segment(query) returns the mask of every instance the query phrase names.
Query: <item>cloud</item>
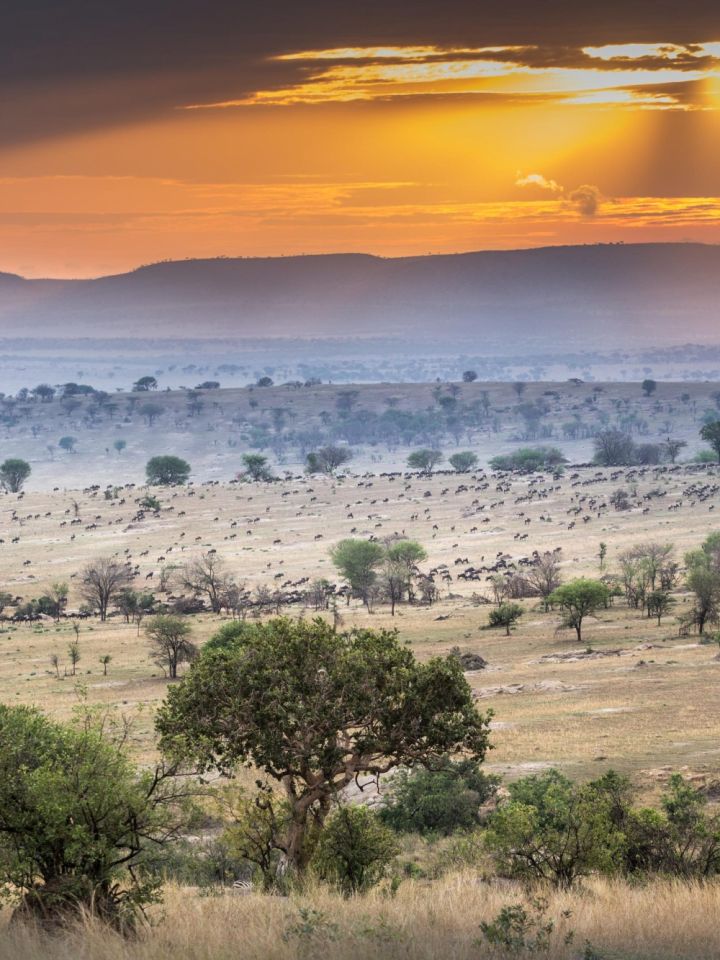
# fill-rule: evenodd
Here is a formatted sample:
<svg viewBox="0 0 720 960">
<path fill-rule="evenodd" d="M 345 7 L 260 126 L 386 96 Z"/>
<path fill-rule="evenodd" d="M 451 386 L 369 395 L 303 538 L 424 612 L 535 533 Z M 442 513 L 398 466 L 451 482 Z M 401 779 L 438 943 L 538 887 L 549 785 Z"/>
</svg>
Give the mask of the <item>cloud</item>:
<svg viewBox="0 0 720 960">
<path fill-rule="evenodd" d="M 83 0 L 34 0 L 4 4 L 0 46 L 0 87 L 13 93 L 2 104 L 1 147 L 170 115 L 178 105 L 251 100 L 258 91 L 293 90 L 307 81 L 308 70 L 317 70 L 318 55 L 331 50 L 334 64 L 366 61 L 355 59 L 358 50 L 391 64 L 398 47 L 414 56 L 442 61 L 453 49 L 459 59 L 493 60 L 499 57 L 520 68 L 589 68 L 606 73 L 631 69 L 670 69 L 677 74 L 708 70 L 720 54 L 717 44 L 701 42 L 719 36 L 720 10 L 713 0 L 684 0 L 683 4 L 654 0 L 583 0 L 569 17 L 567 3 L 546 3 L 538 17 L 536 0 L 482 0 L 445 0 L 441 9 L 435 0 L 367 0 L 362 4 L 343 4 L 333 0 L 277 0 L 269 4 L 219 0 L 125 0 L 121 5 Z"/>
<path fill-rule="evenodd" d="M 583 217 L 593 217 L 597 215 L 602 199 L 602 194 L 598 187 L 591 185 L 581 185 L 567 195 L 567 199 Z"/>
<path fill-rule="evenodd" d="M 522 177 L 519 175 L 514 184 L 520 187 L 535 186 L 554 193 L 562 192 L 563 188 L 554 180 L 549 180 L 539 173 L 532 173 Z"/>
<path fill-rule="evenodd" d="M 574 211 L 583 217 L 590 218 L 598 214 L 603 198 L 602 192 L 597 186 L 585 184 L 569 191 L 554 179 L 549 179 L 539 173 L 532 173 L 525 176 L 518 175 L 514 185 L 521 187 L 536 187 L 557 195 L 560 203 L 565 209 Z"/>
</svg>

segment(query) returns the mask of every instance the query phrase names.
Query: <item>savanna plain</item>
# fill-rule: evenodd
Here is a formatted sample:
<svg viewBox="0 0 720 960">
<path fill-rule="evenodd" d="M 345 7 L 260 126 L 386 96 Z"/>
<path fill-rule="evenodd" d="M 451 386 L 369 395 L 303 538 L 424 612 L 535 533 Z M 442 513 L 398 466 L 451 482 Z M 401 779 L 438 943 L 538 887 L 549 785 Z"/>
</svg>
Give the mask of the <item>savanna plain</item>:
<svg viewBox="0 0 720 960">
<path fill-rule="evenodd" d="M 151 771 L 160 760 L 155 714 L 200 666 L 206 641 L 229 629 L 259 630 L 279 618 L 325 621 L 329 632 L 393 631 L 420 667 L 445 658 L 458 665 L 473 709 L 488 717 L 489 746 L 478 769 L 486 779 L 465 822 L 401 827 L 382 810 L 401 801 L 401 763 L 375 777 L 359 770 L 335 797 L 325 825 L 348 807 L 369 812 L 353 841 L 376 826 L 390 853 L 367 854 L 367 881 L 349 883 L 327 850 L 296 878 L 282 872 L 283 840 L 267 839 L 268 864 L 257 865 L 238 836 L 260 781 L 281 791 L 263 769 L 210 770 L 191 817 L 152 868 L 163 889 L 131 934 L 111 929 L 89 911 L 58 930 L 17 922 L 12 902 L 5 908 L 0 957 L 129 960 L 317 957 L 470 958 L 540 955 L 568 958 L 708 958 L 720 955 L 717 800 L 720 796 L 720 668 L 714 595 L 700 624 L 693 558 L 704 544 L 712 573 L 720 473 L 698 432 L 716 419 L 718 388 L 712 384 L 466 384 L 459 385 L 287 386 L 123 394 L 98 402 L 90 395 L 6 404 L 1 457 L 26 457 L 33 469 L 25 490 L 0 495 L 0 590 L 6 598 L 0 623 L 0 701 L 8 707 L 29 706 L 65 725 L 98 713 L 123 730 L 121 750 L 138 771 Z M 123 566 L 125 596 L 111 592 L 107 619 L 88 601 L 87 572 L 101 560 Z M 654 822 L 660 842 L 643 832 L 643 864 L 627 864 L 630 827 L 594 816 L 611 794 L 634 824 Z M 156 454 L 181 455 L 192 467 L 190 484 L 145 485 L 144 462 Z M 174 672 L 152 637 L 158 616 L 182 621 L 189 645 Z M 377 544 L 378 558 L 364 587 L 338 559 L 337 546 L 347 540 Z M 498 455 L 553 446 L 567 461 L 530 471 L 489 462 Z M 588 606 L 579 630 L 557 590 L 580 581 L 598 584 L 606 593 Z M 640 462 L 595 462 L 598 436 L 612 430 L 632 439 Z M 409 541 L 421 547 L 406 580 L 393 585 L 385 551 Z M 306 455 L 333 444 L 353 455 L 344 465 L 305 472 Z M 442 450 L 437 464 L 411 470 L 406 459 L 419 449 Z M 270 479 L 249 477 L 241 454 L 263 456 Z M 532 576 L 541 563 L 551 564 L 554 590 L 543 596 Z M 234 589 L 215 603 L 200 570 Z M 671 812 L 680 795 L 693 825 L 675 830 Z M 61 598 L 50 614 L 23 607 L 41 596 Z M 447 459 L 461 450 L 475 455 L 467 470 L 452 470 Z M 570 858 L 562 843 L 577 854 L 569 882 L 555 867 Z M 224 820 L 210 792 L 229 798 L 234 815 Z M 541 870 L 517 855 L 521 837 L 537 862 L 549 861 Z M 455 811 L 471 787 L 447 801 Z M 615 771 L 622 786 L 608 788 L 608 771 Z"/>
</svg>

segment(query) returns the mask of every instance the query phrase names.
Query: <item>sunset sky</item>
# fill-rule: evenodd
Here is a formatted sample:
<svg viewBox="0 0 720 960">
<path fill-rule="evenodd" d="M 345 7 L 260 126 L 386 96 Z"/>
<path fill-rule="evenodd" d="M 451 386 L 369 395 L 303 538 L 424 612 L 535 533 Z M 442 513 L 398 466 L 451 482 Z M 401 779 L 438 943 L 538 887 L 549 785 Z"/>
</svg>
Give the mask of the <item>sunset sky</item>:
<svg viewBox="0 0 720 960">
<path fill-rule="evenodd" d="M 63 0 L 14 0 L 0 33 L 0 269 L 28 276 L 85 277 L 117 272 L 164 258 L 362 251 L 389 256 L 572 243 L 690 240 L 720 243 L 720 4 L 702 2 L 472 2 L 234 2 Z"/>
</svg>

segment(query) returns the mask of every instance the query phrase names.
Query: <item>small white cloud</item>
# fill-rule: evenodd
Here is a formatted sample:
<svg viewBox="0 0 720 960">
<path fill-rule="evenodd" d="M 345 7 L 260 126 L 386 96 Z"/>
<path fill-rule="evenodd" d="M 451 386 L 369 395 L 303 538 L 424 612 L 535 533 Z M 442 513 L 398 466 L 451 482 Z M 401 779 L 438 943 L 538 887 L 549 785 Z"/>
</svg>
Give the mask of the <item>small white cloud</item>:
<svg viewBox="0 0 720 960">
<path fill-rule="evenodd" d="M 563 192 L 563 187 L 554 180 L 549 180 L 541 174 L 537 173 L 532 173 L 525 176 L 518 176 L 515 182 L 515 186 L 523 187 L 534 186 L 555 193 L 559 193 Z"/>
</svg>

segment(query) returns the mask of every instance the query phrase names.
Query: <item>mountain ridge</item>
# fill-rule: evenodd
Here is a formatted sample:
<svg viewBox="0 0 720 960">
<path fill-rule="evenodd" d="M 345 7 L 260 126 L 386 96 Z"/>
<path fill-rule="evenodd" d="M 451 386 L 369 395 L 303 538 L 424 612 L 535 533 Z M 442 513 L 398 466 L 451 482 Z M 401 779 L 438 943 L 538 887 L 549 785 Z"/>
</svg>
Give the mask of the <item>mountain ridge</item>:
<svg viewBox="0 0 720 960">
<path fill-rule="evenodd" d="M 720 301 L 720 246 L 690 243 L 561 246 L 391 258 L 362 254 L 315 254 L 283 257 L 209 258 L 157 262 L 127 272 L 85 280 L 28 279 L 0 272 L 0 337 L 21 329 L 30 336 L 157 336 L 162 337 L 351 336 L 408 335 L 462 339 L 492 336 L 499 339 L 569 337 L 580 345 L 606 340 L 656 337 L 659 343 L 718 337 L 717 306 Z"/>
</svg>

